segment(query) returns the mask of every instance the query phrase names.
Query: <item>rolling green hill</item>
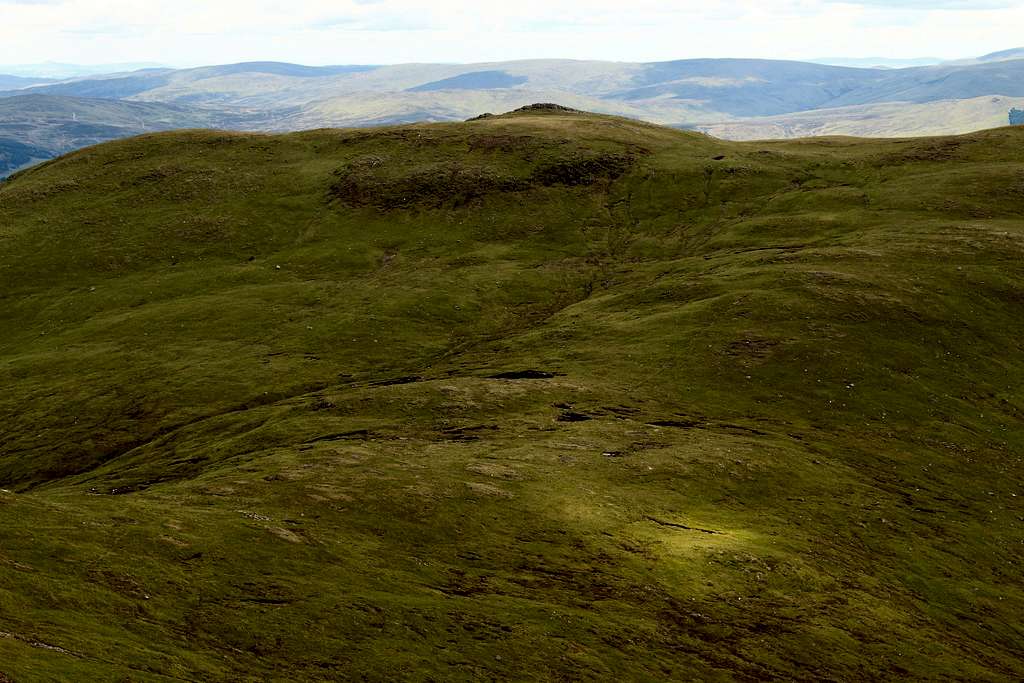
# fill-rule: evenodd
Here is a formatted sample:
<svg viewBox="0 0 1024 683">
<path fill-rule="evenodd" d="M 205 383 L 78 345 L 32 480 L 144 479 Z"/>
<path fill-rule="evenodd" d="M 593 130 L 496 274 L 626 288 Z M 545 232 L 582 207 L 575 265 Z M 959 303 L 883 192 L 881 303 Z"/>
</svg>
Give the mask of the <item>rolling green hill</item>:
<svg viewBox="0 0 1024 683">
<path fill-rule="evenodd" d="M 844 138 L 737 144 L 618 118 L 534 109 L 465 123 L 264 135 L 198 131 L 154 134 L 92 147 L 18 174 L 0 187 L 0 673 L 15 681 L 316 680 L 930 680 L 1003 681 L 1023 678 L 1024 418 L 1024 130 L 1007 128 L 961 137 L 879 141 Z"/>
</svg>

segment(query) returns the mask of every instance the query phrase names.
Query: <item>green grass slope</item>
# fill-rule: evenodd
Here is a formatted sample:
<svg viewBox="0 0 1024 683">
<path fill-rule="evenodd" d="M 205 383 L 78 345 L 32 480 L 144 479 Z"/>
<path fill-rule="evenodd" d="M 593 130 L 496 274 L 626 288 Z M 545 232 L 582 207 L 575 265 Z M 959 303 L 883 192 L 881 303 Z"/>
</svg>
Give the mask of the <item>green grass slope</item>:
<svg viewBox="0 0 1024 683">
<path fill-rule="evenodd" d="M 156 134 L 90 148 L 16 175 L 0 188 L 0 673 L 15 681 L 316 680 L 1014 680 L 1023 678 L 1024 418 L 1024 130 L 1003 129 L 957 138 L 730 143 L 610 117 L 534 112 L 469 122 L 278 136 L 198 132 Z"/>
</svg>

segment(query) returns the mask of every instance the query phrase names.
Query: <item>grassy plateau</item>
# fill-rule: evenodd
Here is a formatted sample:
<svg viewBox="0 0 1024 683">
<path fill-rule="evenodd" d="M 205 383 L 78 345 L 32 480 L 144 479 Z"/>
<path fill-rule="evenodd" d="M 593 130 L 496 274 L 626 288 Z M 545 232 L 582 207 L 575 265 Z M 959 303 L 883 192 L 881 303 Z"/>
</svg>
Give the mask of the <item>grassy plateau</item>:
<svg viewBox="0 0 1024 683">
<path fill-rule="evenodd" d="M 842 138 L 736 143 L 607 116 L 535 110 L 461 123 L 268 135 L 194 131 L 154 134 L 88 148 L 12 176 L 0 193 L 0 681 L 665 681 L 1007 681 L 1024 679 L 1024 131 L 1005 128 L 960 137 L 884 140 Z"/>
</svg>

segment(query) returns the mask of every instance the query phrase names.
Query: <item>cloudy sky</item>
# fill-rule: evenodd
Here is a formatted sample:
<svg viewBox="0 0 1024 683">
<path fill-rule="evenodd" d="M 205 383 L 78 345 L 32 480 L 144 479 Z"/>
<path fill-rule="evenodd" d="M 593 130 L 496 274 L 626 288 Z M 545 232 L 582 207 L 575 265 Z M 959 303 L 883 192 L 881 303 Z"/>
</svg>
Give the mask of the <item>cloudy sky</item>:
<svg viewBox="0 0 1024 683">
<path fill-rule="evenodd" d="M 0 65 L 55 61 L 87 64 L 146 61 L 182 66 L 255 60 L 276 60 L 318 64 L 380 64 L 410 62 L 468 62 L 549 57 L 643 61 L 723 56 L 798 59 L 829 57 L 918 57 L 961 58 L 1024 45 L 1024 0 L 516 0 L 512 2 L 446 0 L 87 0 L 0 0 Z"/>
</svg>

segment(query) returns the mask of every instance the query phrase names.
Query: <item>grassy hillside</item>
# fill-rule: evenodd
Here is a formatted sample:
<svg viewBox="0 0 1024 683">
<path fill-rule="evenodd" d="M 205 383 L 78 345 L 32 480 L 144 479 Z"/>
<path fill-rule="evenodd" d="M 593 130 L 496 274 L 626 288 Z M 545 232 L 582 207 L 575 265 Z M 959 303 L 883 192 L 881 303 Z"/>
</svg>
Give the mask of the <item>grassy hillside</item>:
<svg viewBox="0 0 1024 683">
<path fill-rule="evenodd" d="M 86 149 L 20 174 L 0 186 L 0 623 L 0 672 L 14 680 L 880 680 L 1015 680 L 1023 677 L 1024 441 L 1024 253 L 1024 130 L 1003 129 L 957 138 L 729 143 L 616 118 L 536 111 L 464 123 L 267 135 L 191 132 L 155 134 Z"/>
</svg>

